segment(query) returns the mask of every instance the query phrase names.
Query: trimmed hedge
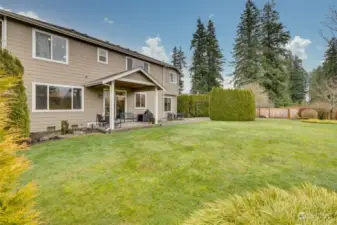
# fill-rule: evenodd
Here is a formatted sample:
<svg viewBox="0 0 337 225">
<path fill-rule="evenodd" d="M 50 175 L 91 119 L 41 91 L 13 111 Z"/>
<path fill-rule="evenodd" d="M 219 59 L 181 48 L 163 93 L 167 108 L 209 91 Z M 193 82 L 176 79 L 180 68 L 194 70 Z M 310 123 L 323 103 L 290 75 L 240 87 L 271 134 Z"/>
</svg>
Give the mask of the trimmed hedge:
<svg viewBox="0 0 337 225">
<path fill-rule="evenodd" d="M 226 90 L 221 88 L 213 88 L 210 94 L 210 116 L 211 120 L 228 121 L 251 121 L 255 120 L 256 114 L 255 101 L 253 93 L 249 90 L 235 89 L 230 89 Z"/>
<path fill-rule="evenodd" d="M 185 115 L 185 117 L 208 117 L 209 115 L 209 96 L 207 95 L 191 95 L 186 94 L 178 96 L 178 107 L 177 105 L 178 112 L 186 114 Z"/>
</svg>

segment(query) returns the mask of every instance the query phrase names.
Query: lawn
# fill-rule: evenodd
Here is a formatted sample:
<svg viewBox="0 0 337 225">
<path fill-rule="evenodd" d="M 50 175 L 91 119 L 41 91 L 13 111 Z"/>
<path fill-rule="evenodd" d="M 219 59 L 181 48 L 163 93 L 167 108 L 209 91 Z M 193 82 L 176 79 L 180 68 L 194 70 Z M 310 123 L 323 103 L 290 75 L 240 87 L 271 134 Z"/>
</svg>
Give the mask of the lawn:
<svg viewBox="0 0 337 225">
<path fill-rule="evenodd" d="M 39 185 L 38 207 L 45 222 L 52 225 L 111 225 L 125 225 L 138 224 L 163 225 L 178 224 L 185 220 L 192 212 L 203 207 L 204 203 L 226 198 L 231 194 L 238 194 L 264 187 L 270 184 L 285 188 L 307 182 L 337 190 L 337 125 L 311 124 L 285 120 L 259 120 L 254 122 L 205 122 L 198 124 L 179 125 L 103 135 L 84 136 L 71 139 L 46 143 L 34 146 L 26 154 L 32 161 L 32 169 L 24 175 L 23 182 L 33 180 Z"/>
</svg>

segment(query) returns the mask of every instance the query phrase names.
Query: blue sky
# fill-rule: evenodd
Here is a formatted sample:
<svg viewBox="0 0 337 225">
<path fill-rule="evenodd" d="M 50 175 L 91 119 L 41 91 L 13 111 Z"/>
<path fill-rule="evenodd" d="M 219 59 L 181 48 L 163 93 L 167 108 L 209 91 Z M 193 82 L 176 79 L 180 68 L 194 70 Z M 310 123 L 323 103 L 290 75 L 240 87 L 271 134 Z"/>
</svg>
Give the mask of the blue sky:
<svg viewBox="0 0 337 225">
<path fill-rule="evenodd" d="M 210 16 L 215 23 L 220 44 L 228 63 L 232 60 L 231 53 L 238 23 L 245 4 L 245 0 L 172 0 L 168 1 L 154 0 L 98 0 L 94 1 L 74 0 L 0 0 L 0 6 L 11 11 L 38 18 L 45 21 L 68 27 L 123 46 L 157 58 L 163 60 L 170 60 L 170 53 L 175 45 L 182 46 L 189 62 L 191 58 L 190 43 L 192 35 L 196 28 L 196 21 L 199 16 L 206 23 Z M 288 47 L 296 54 L 303 58 L 305 67 L 309 71 L 321 63 L 326 44 L 317 31 L 322 27 L 322 23 L 336 0 L 277 0 L 277 9 L 280 13 L 281 20 L 290 32 L 292 39 Z M 225 74 L 230 74 L 233 70 L 227 62 L 225 69 Z M 186 91 L 189 91 L 189 75 L 185 74 Z M 254 0 L 261 9 L 266 0 Z M 227 77 L 225 86 L 230 86 Z"/>
</svg>

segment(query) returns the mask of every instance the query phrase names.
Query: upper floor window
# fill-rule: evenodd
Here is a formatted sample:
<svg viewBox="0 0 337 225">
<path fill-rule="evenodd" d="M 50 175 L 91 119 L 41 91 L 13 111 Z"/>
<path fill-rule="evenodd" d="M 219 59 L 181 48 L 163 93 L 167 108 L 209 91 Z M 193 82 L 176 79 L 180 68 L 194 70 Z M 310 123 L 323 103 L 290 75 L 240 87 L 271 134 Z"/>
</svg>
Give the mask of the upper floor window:
<svg viewBox="0 0 337 225">
<path fill-rule="evenodd" d="M 150 72 L 150 64 L 146 62 L 128 57 L 126 57 L 126 69 L 129 70 L 139 67 L 142 67 L 146 72 Z"/>
<path fill-rule="evenodd" d="M 49 111 L 83 111 L 83 98 L 84 100 L 83 91 L 83 87 L 79 87 L 63 85 L 58 85 L 38 83 L 33 83 L 33 111 L 37 112 L 42 111 L 48 112 Z"/>
<path fill-rule="evenodd" d="M 33 58 L 35 58 L 50 61 L 68 64 L 68 39 L 58 36 L 45 32 L 33 29 Z"/>
<path fill-rule="evenodd" d="M 97 51 L 97 58 L 98 62 L 108 64 L 108 51 L 103 49 L 98 48 Z"/>
<path fill-rule="evenodd" d="M 169 82 L 172 83 L 176 84 L 177 82 L 177 74 L 173 73 L 169 73 Z"/>
</svg>

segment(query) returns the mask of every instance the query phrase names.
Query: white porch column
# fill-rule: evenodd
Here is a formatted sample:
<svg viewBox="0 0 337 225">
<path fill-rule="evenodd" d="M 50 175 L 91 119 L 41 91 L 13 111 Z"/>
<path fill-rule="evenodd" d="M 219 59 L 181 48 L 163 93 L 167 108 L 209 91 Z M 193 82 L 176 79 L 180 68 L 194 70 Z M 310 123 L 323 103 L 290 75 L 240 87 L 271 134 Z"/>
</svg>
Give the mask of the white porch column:
<svg viewBox="0 0 337 225">
<path fill-rule="evenodd" d="M 115 83 L 113 80 L 110 85 L 110 114 L 109 118 L 110 116 L 110 129 L 113 130 L 115 129 Z"/>
<path fill-rule="evenodd" d="M 159 116 L 158 111 L 158 105 L 159 107 L 158 98 L 158 88 L 156 85 L 155 90 L 155 124 L 158 124 L 158 114 Z"/>
</svg>

